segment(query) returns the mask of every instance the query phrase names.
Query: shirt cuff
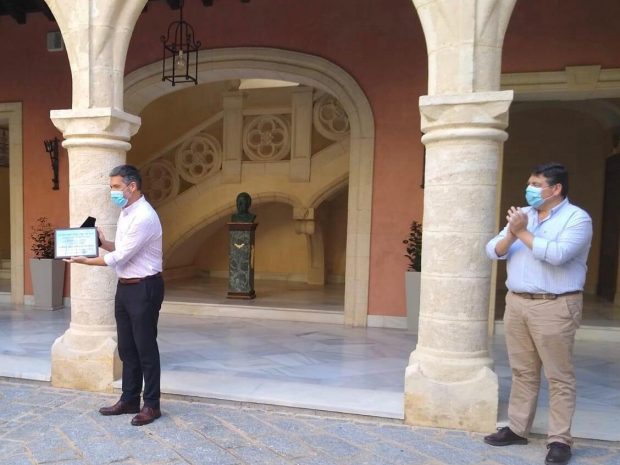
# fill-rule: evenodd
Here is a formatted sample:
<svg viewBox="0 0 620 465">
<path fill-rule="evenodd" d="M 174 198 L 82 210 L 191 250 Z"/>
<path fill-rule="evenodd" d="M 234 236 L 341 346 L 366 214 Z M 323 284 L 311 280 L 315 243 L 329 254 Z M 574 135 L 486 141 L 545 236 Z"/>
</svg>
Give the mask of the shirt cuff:
<svg viewBox="0 0 620 465">
<path fill-rule="evenodd" d="M 532 251 L 535 258 L 539 260 L 545 260 L 546 254 L 547 249 L 549 241 L 547 239 L 540 237 L 534 237 L 532 244 Z"/>
<path fill-rule="evenodd" d="M 497 244 L 501 239 L 497 240 L 492 240 L 487 244 L 486 249 L 487 255 L 490 259 L 497 260 L 502 260 L 507 258 L 508 254 L 508 253 L 502 256 L 497 255 L 495 248 Z"/>
<path fill-rule="evenodd" d="M 117 263 L 117 261 L 114 256 L 114 252 L 111 252 L 103 256 L 104 261 L 107 265 L 111 267 L 115 267 Z"/>
</svg>

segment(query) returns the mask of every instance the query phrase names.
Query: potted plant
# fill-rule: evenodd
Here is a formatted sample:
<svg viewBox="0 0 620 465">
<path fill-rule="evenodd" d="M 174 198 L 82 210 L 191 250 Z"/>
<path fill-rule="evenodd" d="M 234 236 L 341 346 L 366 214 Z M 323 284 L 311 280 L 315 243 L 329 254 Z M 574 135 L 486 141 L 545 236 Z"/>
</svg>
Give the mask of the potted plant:
<svg viewBox="0 0 620 465">
<path fill-rule="evenodd" d="M 405 276 L 405 284 L 407 311 L 407 329 L 412 332 L 418 332 L 420 300 L 421 267 L 422 245 L 422 224 L 414 220 L 411 224 L 408 238 L 402 242 L 406 245 L 406 252 L 405 256 L 410 261 Z"/>
<path fill-rule="evenodd" d="M 32 242 L 31 250 L 34 254 L 34 258 L 30 258 L 30 269 L 35 303 L 35 307 L 42 309 L 53 310 L 63 307 L 63 299 L 65 264 L 64 260 L 54 260 L 54 230 L 46 217 L 39 217 L 32 229 L 31 236 Z"/>
</svg>

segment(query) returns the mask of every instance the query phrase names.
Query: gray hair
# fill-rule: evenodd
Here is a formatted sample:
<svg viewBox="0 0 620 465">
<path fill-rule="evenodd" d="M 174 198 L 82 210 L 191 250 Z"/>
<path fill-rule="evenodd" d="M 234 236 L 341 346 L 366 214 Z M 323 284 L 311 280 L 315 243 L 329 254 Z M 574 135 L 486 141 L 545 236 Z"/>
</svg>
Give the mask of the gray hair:
<svg viewBox="0 0 620 465">
<path fill-rule="evenodd" d="M 132 165 L 120 165 L 113 168 L 110 173 L 109 177 L 119 176 L 123 178 L 123 182 L 128 186 L 131 182 L 135 182 L 138 190 L 141 190 L 141 185 L 142 181 L 140 173 L 138 169 Z"/>
</svg>

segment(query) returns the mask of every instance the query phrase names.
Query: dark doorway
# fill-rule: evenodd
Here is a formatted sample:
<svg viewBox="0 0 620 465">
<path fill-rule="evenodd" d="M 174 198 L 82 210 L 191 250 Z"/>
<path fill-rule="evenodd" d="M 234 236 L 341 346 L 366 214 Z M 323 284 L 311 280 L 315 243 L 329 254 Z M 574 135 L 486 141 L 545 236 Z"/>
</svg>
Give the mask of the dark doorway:
<svg viewBox="0 0 620 465">
<path fill-rule="evenodd" d="M 616 293 L 617 278 L 618 270 L 618 260 L 620 236 L 620 154 L 615 154 L 606 159 L 603 215 L 601 249 L 597 293 L 599 297 L 609 301 L 613 301 Z"/>
</svg>

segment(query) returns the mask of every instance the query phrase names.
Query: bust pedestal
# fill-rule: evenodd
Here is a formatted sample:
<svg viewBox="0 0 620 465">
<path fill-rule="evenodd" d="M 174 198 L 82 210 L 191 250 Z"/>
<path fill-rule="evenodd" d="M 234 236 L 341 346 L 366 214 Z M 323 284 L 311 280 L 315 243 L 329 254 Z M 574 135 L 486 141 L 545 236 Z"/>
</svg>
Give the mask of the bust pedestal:
<svg viewBox="0 0 620 465">
<path fill-rule="evenodd" d="M 227 298 L 241 299 L 254 299 L 256 295 L 254 288 L 254 251 L 255 231 L 258 223 L 228 223 L 229 231 L 229 289 L 227 294 Z"/>
</svg>

